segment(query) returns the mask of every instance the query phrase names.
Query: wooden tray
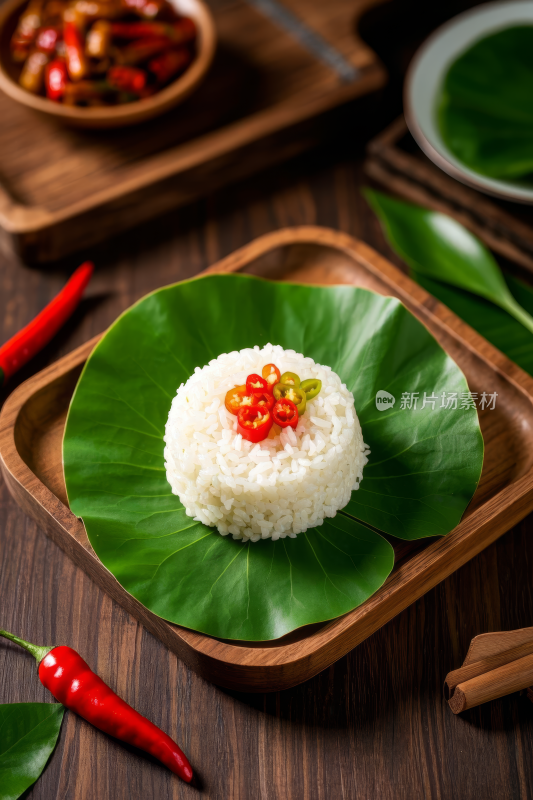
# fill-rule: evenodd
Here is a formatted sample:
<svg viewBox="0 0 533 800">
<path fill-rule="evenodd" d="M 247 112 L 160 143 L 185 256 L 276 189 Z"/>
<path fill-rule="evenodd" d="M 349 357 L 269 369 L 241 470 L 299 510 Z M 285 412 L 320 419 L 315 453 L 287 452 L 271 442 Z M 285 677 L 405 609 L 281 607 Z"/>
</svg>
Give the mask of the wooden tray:
<svg viewBox="0 0 533 800">
<path fill-rule="evenodd" d="M 348 284 L 366 287 L 387 295 L 395 295 L 423 321 L 466 374 L 472 391 L 498 392 L 496 409 L 479 415 L 487 451 L 480 485 L 461 524 L 445 538 L 407 543 L 397 542 L 395 568 L 383 587 L 361 607 L 334 621 L 303 628 L 271 643 L 233 643 L 221 641 L 165 622 L 151 613 L 125 591 L 98 560 L 89 543 L 82 523 L 68 509 L 63 478 L 61 444 L 68 404 L 83 365 L 98 337 L 24 383 L 8 398 L 0 416 L 0 462 L 7 486 L 18 503 L 98 584 L 204 678 L 229 688 L 247 691 L 274 691 L 303 682 L 334 662 L 517 523 L 533 509 L 533 380 L 426 292 L 366 245 L 329 229 L 306 227 L 283 230 L 260 238 L 212 267 L 208 272 L 246 272 L 271 278 L 323 284 Z"/>
<path fill-rule="evenodd" d="M 332 132 L 332 122 L 323 118 L 324 113 L 383 85 L 386 75 L 375 54 L 358 38 L 356 25 L 364 10 L 384 0 L 283 0 L 284 5 L 319 33 L 357 69 L 357 79 L 344 84 L 337 73 L 302 47 L 296 40 L 244 0 L 210 0 L 220 41 L 213 67 L 199 90 L 184 104 L 161 117 L 129 129 L 110 131 L 76 131 L 22 106 L 0 92 L 0 243 L 31 261 L 52 260 L 95 243 L 222 186 L 310 147 Z"/>
<path fill-rule="evenodd" d="M 390 191 L 420 205 L 451 215 L 485 242 L 494 251 L 533 273 L 533 207 L 492 198 L 464 185 L 446 174 L 428 159 L 413 139 L 402 116 L 368 144 L 368 158 L 364 166 L 367 174 Z"/>
</svg>

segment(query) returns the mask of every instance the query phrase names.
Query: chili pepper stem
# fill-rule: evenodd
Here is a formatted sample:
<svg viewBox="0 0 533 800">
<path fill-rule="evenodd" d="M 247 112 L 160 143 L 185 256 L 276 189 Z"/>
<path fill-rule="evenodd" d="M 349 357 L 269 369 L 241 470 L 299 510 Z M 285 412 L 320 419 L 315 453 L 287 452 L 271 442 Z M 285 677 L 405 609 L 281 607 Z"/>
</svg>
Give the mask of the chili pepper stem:
<svg viewBox="0 0 533 800">
<path fill-rule="evenodd" d="M 38 646 L 23 640 L 11 633 L 0 629 L 0 636 L 4 637 L 13 642 L 21 646 L 34 656 L 38 664 L 42 661 L 42 660 L 51 650 L 55 649 L 55 646 Z"/>
</svg>

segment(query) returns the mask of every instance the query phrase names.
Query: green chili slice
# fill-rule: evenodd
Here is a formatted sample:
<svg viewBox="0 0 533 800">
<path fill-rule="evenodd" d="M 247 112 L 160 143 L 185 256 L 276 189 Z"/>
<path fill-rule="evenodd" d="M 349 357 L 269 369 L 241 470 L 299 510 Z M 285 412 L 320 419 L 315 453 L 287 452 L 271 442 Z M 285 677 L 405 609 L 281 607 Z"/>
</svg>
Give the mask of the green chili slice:
<svg viewBox="0 0 533 800">
<path fill-rule="evenodd" d="M 281 382 L 274 385 L 273 393 L 276 400 L 283 399 L 287 399 L 293 402 L 297 408 L 300 417 L 305 412 L 306 404 L 306 394 L 301 388 L 292 384 L 285 384 Z"/>
<path fill-rule="evenodd" d="M 300 389 L 304 391 L 306 396 L 306 400 L 309 401 L 317 396 L 321 390 L 322 386 L 322 382 L 318 379 L 308 379 L 303 381 L 300 385 Z"/>
<path fill-rule="evenodd" d="M 280 379 L 280 383 L 294 385 L 292 386 L 299 387 L 300 385 L 300 379 L 298 375 L 294 373 L 290 372 L 285 372 Z"/>
</svg>

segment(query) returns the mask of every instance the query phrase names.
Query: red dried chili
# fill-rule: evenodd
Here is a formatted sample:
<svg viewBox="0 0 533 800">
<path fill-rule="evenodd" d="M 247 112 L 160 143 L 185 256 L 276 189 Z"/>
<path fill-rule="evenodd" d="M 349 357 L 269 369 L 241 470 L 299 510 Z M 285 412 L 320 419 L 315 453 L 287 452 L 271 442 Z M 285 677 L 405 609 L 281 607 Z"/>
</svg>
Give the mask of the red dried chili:
<svg viewBox="0 0 533 800">
<path fill-rule="evenodd" d="M 93 672 L 85 661 L 75 650 L 66 646 L 42 647 L 31 644 L 1 629 L 0 635 L 20 645 L 33 655 L 39 664 L 38 671 L 40 681 L 58 701 L 104 732 L 151 754 L 186 782 L 191 783 L 193 771 L 185 755 L 172 739 L 118 696 L 107 684 Z"/>
<path fill-rule="evenodd" d="M 147 81 L 147 75 L 145 71 L 138 68 L 123 66 L 112 66 L 107 73 L 107 80 L 111 87 L 126 92 L 139 93 L 145 88 Z"/>
<path fill-rule="evenodd" d="M 68 74 L 66 64 L 64 59 L 56 59 L 46 65 L 45 72 L 45 86 L 47 97 L 52 100 L 59 101 L 64 95 L 68 80 Z"/>
<path fill-rule="evenodd" d="M 173 43 L 171 39 L 167 37 L 157 37 L 153 36 L 135 40 L 122 49 L 117 49 L 116 59 L 119 64 L 127 66 L 132 66 L 140 64 L 172 47 Z"/>
<path fill-rule="evenodd" d="M 192 53 L 186 48 L 167 50 L 167 51 L 149 61 L 148 68 L 155 76 L 159 84 L 164 84 L 188 67 L 192 59 Z"/>
<path fill-rule="evenodd" d="M 93 272 L 94 267 L 91 262 L 86 262 L 76 270 L 64 288 L 40 313 L 36 318 L 20 331 L 0 348 L 0 385 L 18 370 L 48 343 L 76 309 Z"/>
<path fill-rule="evenodd" d="M 257 443 L 265 439 L 268 435 L 272 427 L 273 421 L 271 412 L 265 407 L 258 405 L 241 407 L 237 415 L 237 431 L 241 434 L 244 439 L 253 443 Z"/>
<path fill-rule="evenodd" d="M 76 23 L 70 20 L 65 20 L 63 33 L 66 50 L 66 56 L 68 72 L 73 81 L 77 81 L 84 77 L 89 71 L 87 62 L 84 51 L 84 42 L 82 34 Z"/>
<path fill-rule="evenodd" d="M 62 37 L 62 33 L 58 27 L 52 26 L 47 26 L 40 29 L 37 35 L 36 42 L 35 42 L 37 49 L 49 55 L 53 55 L 56 49 L 58 43 Z"/>
<path fill-rule="evenodd" d="M 160 22 L 115 22 L 111 23 L 111 32 L 113 36 L 125 39 L 134 39 L 150 37 L 159 37 L 163 36 L 171 38 L 175 44 L 183 44 L 191 42 L 196 38 L 196 26 L 193 20 L 188 18 L 184 18 L 172 23 Z"/>
</svg>

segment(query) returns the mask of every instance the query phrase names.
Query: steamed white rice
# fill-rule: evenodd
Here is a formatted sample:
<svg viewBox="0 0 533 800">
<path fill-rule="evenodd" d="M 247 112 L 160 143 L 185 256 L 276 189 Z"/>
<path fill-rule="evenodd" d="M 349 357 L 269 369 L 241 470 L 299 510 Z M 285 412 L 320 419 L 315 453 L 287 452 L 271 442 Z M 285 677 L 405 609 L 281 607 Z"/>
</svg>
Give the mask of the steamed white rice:
<svg viewBox="0 0 533 800">
<path fill-rule="evenodd" d="M 332 517 L 349 502 L 352 490 L 358 489 L 369 454 L 354 407 L 354 396 L 331 369 L 293 351 L 268 344 L 262 350 L 258 347 L 221 355 L 202 368 L 197 368 L 188 381 L 180 386 L 173 401 L 166 427 L 165 467 L 172 492 L 180 497 L 187 515 L 209 526 L 216 526 L 221 534 L 245 541 L 291 537 L 322 523 L 325 517 Z M 282 429 L 274 424 L 267 439 L 257 444 L 246 441 L 237 432 L 237 417 L 226 410 L 224 402 L 227 390 L 244 383 L 251 372 L 259 374 L 267 363 L 275 363 L 282 373 L 289 371 L 297 373 L 302 380 L 317 378 L 322 381 L 322 388 L 317 397 L 310 401 L 295 430 L 289 427 Z"/>
</svg>

